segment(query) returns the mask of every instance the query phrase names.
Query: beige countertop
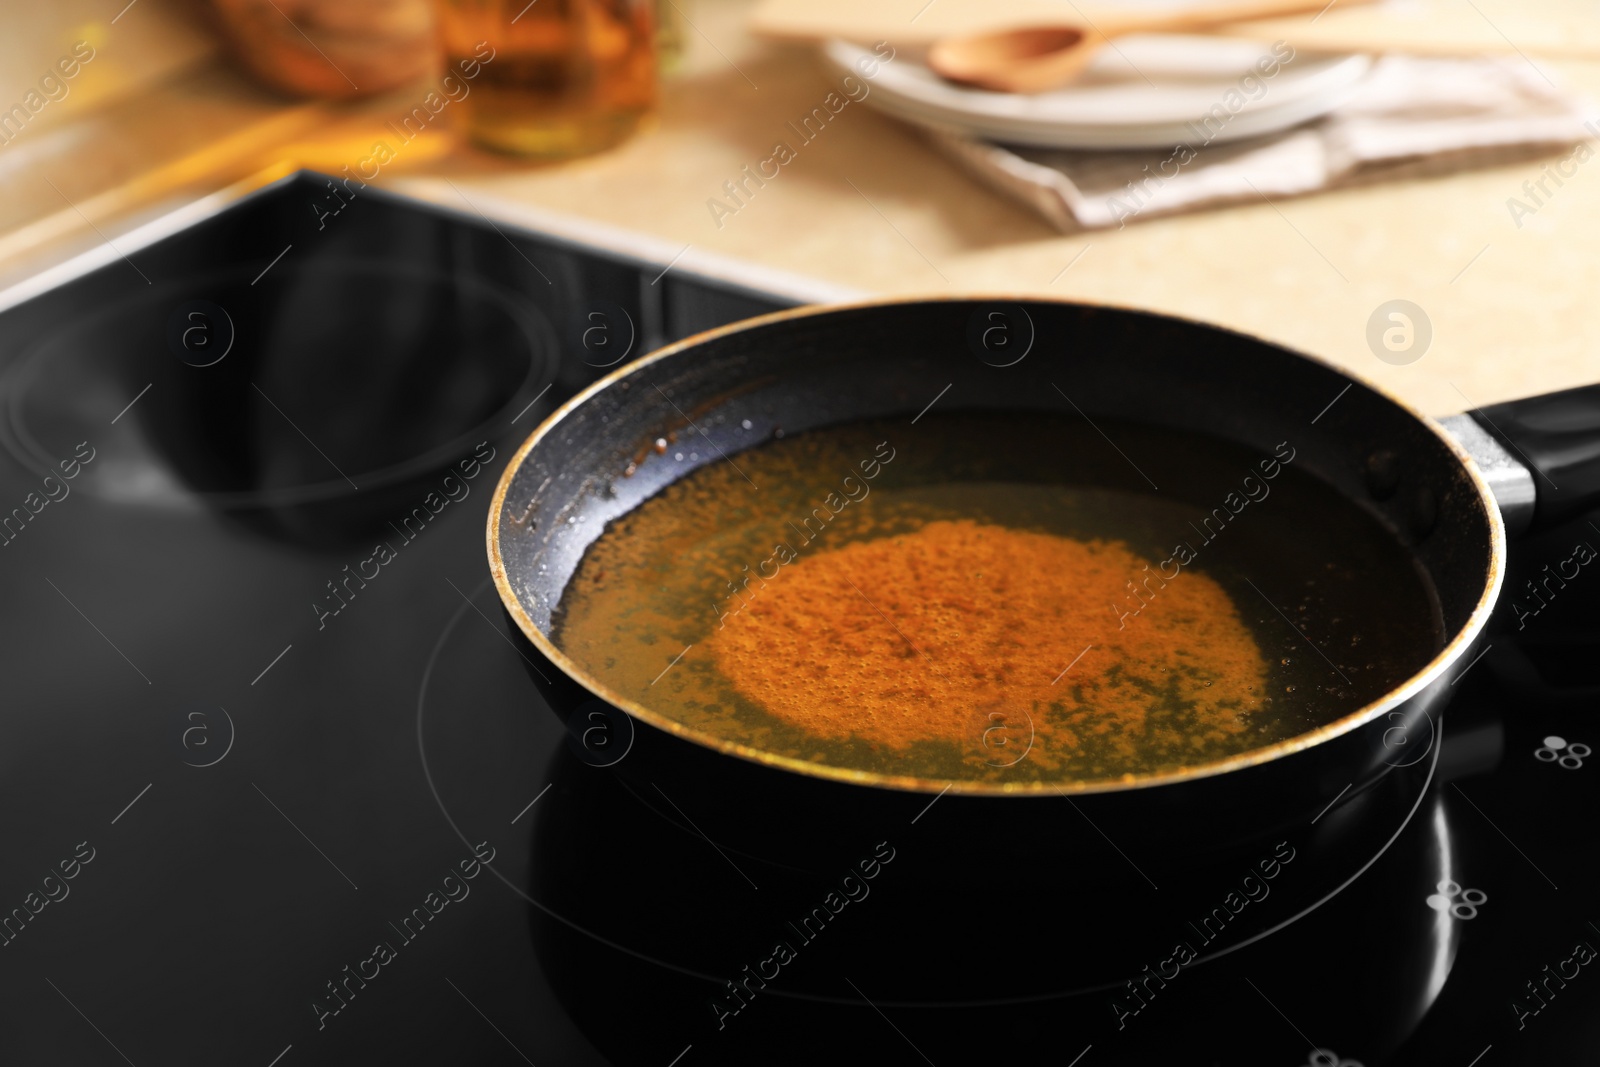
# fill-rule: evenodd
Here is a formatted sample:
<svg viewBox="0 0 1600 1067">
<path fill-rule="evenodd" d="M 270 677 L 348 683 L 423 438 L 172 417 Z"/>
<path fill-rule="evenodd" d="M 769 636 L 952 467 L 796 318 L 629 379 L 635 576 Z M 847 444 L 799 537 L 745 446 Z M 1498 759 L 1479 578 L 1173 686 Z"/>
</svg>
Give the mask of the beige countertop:
<svg viewBox="0 0 1600 1067">
<path fill-rule="evenodd" d="M 830 88 L 827 76 L 806 46 L 758 41 L 744 33 L 742 4 L 687 4 L 689 54 L 667 83 L 658 124 L 614 152 L 564 165 L 527 166 L 461 147 L 445 132 L 403 146 L 375 184 L 443 200 L 459 196 L 444 176 L 492 214 L 498 204 L 520 205 L 647 234 L 665 248 L 729 257 L 875 294 L 1009 293 L 1137 306 L 1220 323 L 1332 360 L 1439 415 L 1499 399 L 1600 381 L 1600 254 L 1600 164 L 1590 159 L 1518 226 L 1506 202 L 1543 173 L 1544 160 L 1132 223 L 1124 229 L 1067 236 L 956 170 L 910 127 L 853 103 L 735 214 L 716 220 L 706 203 L 745 166 L 768 158 L 776 141 L 798 142 L 784 124 L 818 105 Z M 352 105 L 292 105 L 253 88 L 202 49 L 200 59 L 96 108 L 82 108 L 0 150 L 0 177 L 12 195 L 0 212 L 0 286 L 124 232 L 140 221 L 264 167 L 305 165 L 333 171 L 368 154 L 384 120 L 406 113 L 424 88 Z M 1366 346 L 1367 320 L 1377 306 L 1398 297 L 1415 302 L 1431 319 L 1434 341 L 1422 359 L 1402 367 L 1381 362 Z M 1600 100 L 1600 61 L 1529 58 L 1556 79 Z"/>
</svg>

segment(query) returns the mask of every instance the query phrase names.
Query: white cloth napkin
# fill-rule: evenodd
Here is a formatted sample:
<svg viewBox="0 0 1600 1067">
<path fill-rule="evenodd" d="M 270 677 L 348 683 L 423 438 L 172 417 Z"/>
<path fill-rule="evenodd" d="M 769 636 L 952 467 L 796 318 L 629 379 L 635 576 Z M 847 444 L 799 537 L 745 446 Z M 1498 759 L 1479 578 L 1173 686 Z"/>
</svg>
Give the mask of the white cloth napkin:
<svg viewBox="0 0 1600 1067">
<path fill-rule="evenodd" d="M 1194 158 L 1176 166 L 1173 148 L 1127 151 L 1056 150 L 995 144 L 937 130 L 928 131 L 936 144 L 987 182 L 1033 207 L 1063 231 L 1120 227 L 1130 222 L 1237 200 L 1277 199 L 1341 186 L 1504 161 L 1555 145 L 1579 143 L 1600 136 L 1600 121 L 1584 119 L 1583 105 L 1522 59 L 1494 57 L 1460 59 L 1391 55 L 1380 58 L 1346 103 L 1318 121 L 1283 132 L 1236 143 L 1191 146 Z"/>
</svg>

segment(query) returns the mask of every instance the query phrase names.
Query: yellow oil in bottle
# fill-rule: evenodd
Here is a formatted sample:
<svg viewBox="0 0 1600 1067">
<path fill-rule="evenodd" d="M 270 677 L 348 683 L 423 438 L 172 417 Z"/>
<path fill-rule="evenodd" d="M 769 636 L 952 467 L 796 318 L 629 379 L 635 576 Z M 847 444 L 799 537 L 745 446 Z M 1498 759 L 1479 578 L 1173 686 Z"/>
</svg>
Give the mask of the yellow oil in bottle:
<svg viewBox="0 0 1600 1067">
<path fill-rule="evenodd" d="M 467 134 L 477 143 L 494 150 L 531 158 L 562 159 L 594 153 L 615 145 L 634 133 L 655 107 L 657 90 L 656 20 L 653 0 L 439 0 L 439 22 L 446 64 L 459 71 L 464 63 L 479 65 L 470 96 L 463 101 Z"/>
</svg>

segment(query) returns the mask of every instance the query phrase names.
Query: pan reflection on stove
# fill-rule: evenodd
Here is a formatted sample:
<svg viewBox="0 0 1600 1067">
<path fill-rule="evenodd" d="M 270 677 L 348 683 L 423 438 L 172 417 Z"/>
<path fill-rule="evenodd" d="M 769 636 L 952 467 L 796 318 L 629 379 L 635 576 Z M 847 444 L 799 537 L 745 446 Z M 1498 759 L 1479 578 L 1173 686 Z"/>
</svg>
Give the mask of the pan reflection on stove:
<svg viewBox="0 0 1600 1067">
<path fill-rule="evenodd" d="M 1065 825 L 1061 841 L 1037 842 L 1030 856 L 1011 855 L 1003 832 L 986 841 L 951 840 L 934 809 L 915 826 L 853 828 L 834 868 L 800 869 L 721 849 L 700 811 L 680 820 L 618 779 L 561 751 L 549 774 L 560 802 L 538 808 L 529 878 L 534 950 L 564 1007 L 599 1050 L 619 1064 L 665 1063 L 691 1045 L 695 1063 L 810 1063 L 910 1057 L 907 1040 L 939 1063 L 1031 1058 L 1041 1048 L 1065 1063 L 1089 1044 L 1098 1063 L 1165 1063 L 1180 1048 L 1186 1062 L 1298 1062 L 1330 1048 L 1371 1067 L 1391 1056 L 1436 998 L 1453 964 L 1462 919 L 1449 909 L 1421 922 L 1413 910 L 1451 869 L 1451 830 L 1435 788 L 1443 732 L 1433 757 L 1400 770 L 1244 865 L 1232 859 L 1163 878 L 1158 891 L 1102 845 L 1097 851 Z M 882 840 L 894 849 L 895 862 L 870 883 L 872 906 L 828 908 L 838 877 Z M 1279 1012 L 1318 1043 L 1307 1047 Z"/>
<path fill-rule="evenodd" d="M 51 334 L 14 364 L 5 379 L 4 442 L 19 459 L 43 475 L 80 440 L 95 439 L 105 457 L 79 485 L 121 501 L 153 506 L 211 506 L 272 535 L 312 542 L 339 542 L 369 534 L 421 506 L 441 473 L 508 429 L 546 384 L 555 364 L 555 337 L 538 310 L 481 280 L 387 263 L 352 260 L 279 265 L 264 276 L 245 269 L 156 287 Z"/>
<path fill-rule="evenodd" d="M 533 952 L 562 1009 L 613 1063 L 662 1065 L 692 1047 L 682 1063 L 811 1063 L 853 1060 L 917 1061 L 896 1028 L 938 1062 L 1038 1061 L 1041 1046 L 1065 1064 L 1092 1043 L 1095 1063 L 1306 1063 L 1317 1048 L 1372 1067 L 1386 1063 L 1435 1000 L 1452 971 L 1463 920 L 1426 905 L 1442 879 L 1462 880 L 1438 783 L 1495 766 L 1504 748 L 1499 719 L 1436 732 L 1426 758 L 1390 769 L 1369 789 L 1352 789 L 1313 821 L 1198 866 L 1162 864 L 1145 842 L 1119 836 L 1115 848 L 1069 810 L 1046 841 L 1022 839 L 1006 823 L 1007 801 L 983 806 L 991 821 L 974 825 L 954 796 L 918 804 L 895 825 L 839 824 L 828 861 L 797 863 L 726 848 L 718 831 L 746 801 L 732 791 L 704 810 L 665 784 L 671 801 L 626 775 L 632 756 L 601 768 L 623 743 L 647 744 L 652 731 L 625 718 L 564 724 L 540 706 L 532 669 L 505 618 L 473 609 L 492 595 L 486 582 L 464 595 L 425 666 L 417 707 L 419 755 L 434 798 L 456 833 L 497 824 L 531 828 L 528 850 L 503 849 L 491 872 L 528 903 Z M 870 882 L 840 884 L 881 841 L 895 852 Z M 1174 978 L 1161 976 L 1179 941 L 1195 953 Z M 1114 1005 L 1132 1003 L 1131 980 L 1147 1005 L 1120 1020 Z M 1145 866 L 1161 888 L 1153 888 L 1122 854 Z"/>
</svg>

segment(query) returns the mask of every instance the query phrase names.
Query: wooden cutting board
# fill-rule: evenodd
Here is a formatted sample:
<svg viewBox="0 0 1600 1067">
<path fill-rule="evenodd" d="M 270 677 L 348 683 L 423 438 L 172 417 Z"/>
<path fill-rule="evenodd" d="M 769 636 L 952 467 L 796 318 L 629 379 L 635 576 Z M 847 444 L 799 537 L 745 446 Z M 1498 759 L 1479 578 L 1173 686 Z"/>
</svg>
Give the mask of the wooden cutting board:
<svg viewBox="0 0 1600 1067">
<path fill-rule="evenodd" d="M 1531 56 L 1600 58 L 1600 5 L 1580 0 L 1546 0 L 1532 5 L 1523 0 L 1389 0 L 1385 3 L 1347 6 L 1337 2 L 1322 13 L 1231 24 L 1216 31 L 1230 36 L 1271 41 L 1285 38 L 1300 49 L 1318 51 L 1389 51 L 1433 54 L 1522 53 Z M 1011 26 L 1050 23 L 1065 17 L 1095 20 L 1134 5 L 1054 0 L 767 0 L 760 0 L 749 20 L 753 33 L 781 39 L 819 40 L 834 37 L 869 42 L 884 40 L 909 46 L 923 45 L 945 35 Z"/>
</svg>

